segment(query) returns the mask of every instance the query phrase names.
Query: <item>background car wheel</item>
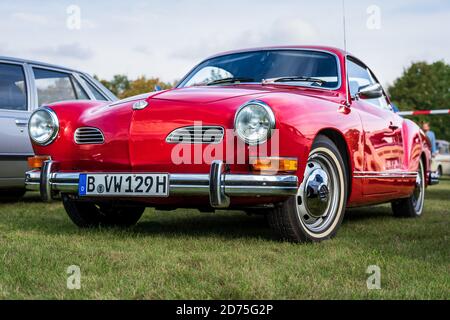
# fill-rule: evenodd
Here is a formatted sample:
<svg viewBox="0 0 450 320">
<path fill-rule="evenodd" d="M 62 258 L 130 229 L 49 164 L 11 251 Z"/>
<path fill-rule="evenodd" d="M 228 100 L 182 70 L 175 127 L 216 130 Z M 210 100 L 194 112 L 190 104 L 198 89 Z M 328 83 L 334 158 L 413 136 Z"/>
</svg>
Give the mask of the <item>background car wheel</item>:
<svg viewBox="0 0 450 320">
<path fill-rule="evenodd" d="M 347 200 L 347 189 L 346 180 L 347 174 L 345 165 L 339 151 L 334 143 L 328 138 L 324 136 L 319 136 L 314 143 L 308 159 L 303 181 L 299 188 L 297 196 L 291 198 L 274 209 L 269 216 L 269 222 L 273 229 L 279 233 L 284 239 L 295 242 L 316 242 L 332 238 L 337 232 L 343 219 Z"/>
<path fill-rule="evenodd" d="M 123 227 L 127 227 L 136 224 L 141 217 L 146 207 L 127 206 L 112 204 L 97 204 L 90 202 L 84 202 L 71 199 L 68 195 L 63 195 L 62 198 L 64 207 L 69 217 L 78 227 L 85 228 L 103 226 L 110 227 L 114 226 Z"/>
<path fill-rule="evenodd" d="M 438 172 L 438 176 L 441 177 L 443 176 L 443 171 L 442 166 L 439 166 L 437 172 Z"/>
<path fill-rule="evenodd" d="M 24 195 L 26 192 L 26 190 L 24 189 L 15 189 L 11 190 L 0 190 L 0 201 L 6 201 L 4 202 L 11 201 L 17 201 L 21 199 Z"/>
<path fill-rule="evenodd" d="M 392 209 L 394 216 L 399 217 L 413 218 L 420 217 L 423 211 L 425 191 L 425 174 L 422 159 L 419 164 L 418 174 L 417 176 L 415 188 L 413 194 L 408 198 L 395 201 L 391 204 Z"/>
</svg>

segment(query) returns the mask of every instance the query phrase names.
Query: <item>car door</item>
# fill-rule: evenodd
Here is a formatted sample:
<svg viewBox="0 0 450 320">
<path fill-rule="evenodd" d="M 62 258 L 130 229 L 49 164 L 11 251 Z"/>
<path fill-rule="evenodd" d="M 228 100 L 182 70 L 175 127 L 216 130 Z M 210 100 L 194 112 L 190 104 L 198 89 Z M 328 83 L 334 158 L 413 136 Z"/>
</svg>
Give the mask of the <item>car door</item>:
<svg viewBox="0 0 450 320">
<path fill-rule="evenodd" d="M 358 60 L 349 58 L 347 62 L 349 85 L 352 97 L 354 97 L 353 105 L 358 109 L 363 124 L 364 136 L 364 171 L 355 173 L 355 176 L 364 180 L 363 187 L 363 193 L 366 195 L 383 194 L 395 194 L 397 191 L 395 183 L 403 170 L 404 164 L 404 155 L 402 131 L 402 119 L 393 112 L 388 99 L 384 94 L 381 98 L 371 99 L 359 99 L 357 93 L 361 87 L 378 83 L 376 79 L 369 69 Z"/>
<path fill-rule="evenodd" d="M 24 173 L 27 169 L 27 158 L 33 154 L 32 146 L 28 137 L 27 126 L 31 111 L 31 100 L 29 78 L 25 64 L 6 61 L 0 61 L 0 161 L 0 187 L 24 187 Z"/>
</svg>

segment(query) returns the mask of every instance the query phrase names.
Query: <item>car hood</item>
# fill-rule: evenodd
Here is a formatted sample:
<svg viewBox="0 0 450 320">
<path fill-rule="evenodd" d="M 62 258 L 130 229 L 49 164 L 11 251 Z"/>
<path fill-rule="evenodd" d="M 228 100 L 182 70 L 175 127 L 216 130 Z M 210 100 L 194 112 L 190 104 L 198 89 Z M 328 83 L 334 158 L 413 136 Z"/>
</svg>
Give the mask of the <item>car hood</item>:
<svg viewBox="0 0 450 320">
<path fill-rule="evenodd" d="M 234 86 L 230 87 L 191 87 L 175 89 L 161 92 L 147 97 L 150 99 L 166 100 L 170 101 L 179 102 L 206 103 L 211 103 L 229 99 L 238 97 L 256 95 L 271 92 L 263 87 L 259 88 L 246 88 Z"/>
</svg>

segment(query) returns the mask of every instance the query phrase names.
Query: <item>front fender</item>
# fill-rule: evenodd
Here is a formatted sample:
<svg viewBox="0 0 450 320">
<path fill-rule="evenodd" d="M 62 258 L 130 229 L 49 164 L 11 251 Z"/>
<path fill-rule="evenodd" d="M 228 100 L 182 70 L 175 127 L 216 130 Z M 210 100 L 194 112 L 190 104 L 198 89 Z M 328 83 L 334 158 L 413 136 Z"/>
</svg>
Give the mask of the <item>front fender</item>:
<svg viewBox="0 0 450 320">
<path fill-rule="evenodd" d="M 347 156 L 349 168 L 350 182 L 352 186 L 350 195 L 349 202 L 359 197 L 361 191 L 360 180 L 356 181 L 352 181 L 353 171 L 363 171 L 364 157 L 363 129 L 360 117 L 356 109 L 345 108 L 338 103 L 311 98 L 305 98 L 297 103 L 288 103 L 291 101 L 286 101 L 276 104 L 268 102 L 272 107 L 276 116 L 278 124 L 277 128 L 280 130 L 281 147 L 279 152 L 282 156 L 294 154 L 299 160 L 299 164 L 297 174 L 300 183 L 302 182 L 308 158 L 314 141 L 319 134 L 327 134 L 335 137 L 337 135 L 341 140 L 345 142 L 345 145 L 337 145 L 341 150 L 344 162 Z"/>
</svg>

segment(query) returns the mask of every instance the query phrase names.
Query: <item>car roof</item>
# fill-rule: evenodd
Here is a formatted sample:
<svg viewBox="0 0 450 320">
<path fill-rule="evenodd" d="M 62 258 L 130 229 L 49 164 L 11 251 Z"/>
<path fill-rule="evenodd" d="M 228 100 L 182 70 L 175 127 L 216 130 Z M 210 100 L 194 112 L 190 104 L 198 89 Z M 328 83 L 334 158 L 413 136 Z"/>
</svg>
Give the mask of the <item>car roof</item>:
<svg viewBox="0 0 450 320">
<path fill-rule="evenodd" d="M 14 57 L 2 56 L 0 54 L 0 60 L 3 61 L 18 63 L 22 63 L 33 64 L 51 68 L 54 68 L 68 71 L 72 72 L 76 72 L 86 74 L 85 72 L 78 70 L 70 68 L 52 64 L 28 59 L 18 58 Z"/>
<path fill-rule="evenodd" d="M 267 50 L 290 50 L 288 49 L 297 50 L 302 50 L 300 49 L 311 50 L 324 51 L 328 52 L 333 53 L 339 56 L 351 55 L 351 54 L 341 49 L 335 47 L 329 46 L 324 46 L 302 45 L 285 45 L 281 46 L 274 46 L 260 47 L 229 51 L 216 54 L 207 58 L 206 60 L 216 57 L 219 57 L 225 55 L 239 53 L 256 51 Z"/>
<path fill-rule="evenodd" d="M 450 142 L 443 140 L 436 140 L 436 142 L 442 144 L 446 144 L 446 145 L 450 144 Z"/>
</svg>

